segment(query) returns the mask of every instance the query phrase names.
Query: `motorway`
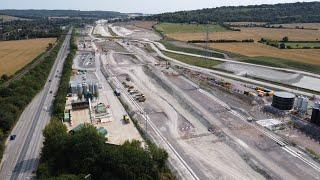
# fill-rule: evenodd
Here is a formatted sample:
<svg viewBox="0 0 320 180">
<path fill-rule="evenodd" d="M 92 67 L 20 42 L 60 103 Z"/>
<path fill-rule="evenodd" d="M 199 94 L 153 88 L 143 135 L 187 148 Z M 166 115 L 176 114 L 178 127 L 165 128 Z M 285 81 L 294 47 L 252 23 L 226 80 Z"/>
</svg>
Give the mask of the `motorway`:
<svg viewBox="0 0 320 180">
<path fill-rule="evenodd" d="M 16 139 L 12 141 L 7 140 L 5 151 L 1 162 L 0 179 L 6 180 L 27 179 L 35 179 L 35 172 L 39 163 L 40 153 L 43 141 L 42 131 L 49 122 L 51 118 L 51 113 L 50 109 L 54 99 L 54 94 L 57 92 L 60 80 L 60 74 L 62 71 L 64 62 L 69 52 L 69 48 L 71 36 L 72 28 L 71 28 L 66 36 L 52 68 L 46 83 L 43 89 L 24 110 L 20 117 L 11 134 L 16 134 Z"/>
</svg>

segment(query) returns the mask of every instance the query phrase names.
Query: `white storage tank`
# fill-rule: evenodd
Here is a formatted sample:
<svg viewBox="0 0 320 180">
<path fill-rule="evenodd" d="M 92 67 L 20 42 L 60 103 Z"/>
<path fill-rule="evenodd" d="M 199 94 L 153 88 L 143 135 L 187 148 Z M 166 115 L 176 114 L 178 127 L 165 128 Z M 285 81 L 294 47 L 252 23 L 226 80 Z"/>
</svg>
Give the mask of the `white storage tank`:
<svg viewBox="0 0 320 180">
<path fill-rule="evenodd" d="M 83 88 L 81 83 L 80 82 L 77 86 L 77 92 L 78 96 L 82 96 L 83 94 Z"/>
<path fill-rule="evenodd" d="M 92 86 L 94 87 L 93 94 L 94 95 L 97 97 L 99 96 L 99 87 L 98 83 L 96 83 Z"/>
<path fill-rule="evenodd" d="M 83 93 L 86 94 L 88 93 L 89 89 L 89 87 L 87 83 L 83 83 L 82 85 L 83 89 Z"/>
<path fill-rule="evenodd" d="M 301 106 L 299 110 L 302 114 L 306 113 L 308 108 L 308 103 L 309 99 L 305 97 L 302 99 L 302 103 Z"/>
<path fill-rule="evenodd" d="M 70 83 L 70 87 L 72 95 L 73 94 L 77 94 L 77 85 L 73 83 Z"/>
<path fill-rule="evenodd" d="M 303 97 L 304 96 L 300 96 L 297 98 L 296 105 L 296 109 L 300 109 L 302 105 Z"/>
</svg>

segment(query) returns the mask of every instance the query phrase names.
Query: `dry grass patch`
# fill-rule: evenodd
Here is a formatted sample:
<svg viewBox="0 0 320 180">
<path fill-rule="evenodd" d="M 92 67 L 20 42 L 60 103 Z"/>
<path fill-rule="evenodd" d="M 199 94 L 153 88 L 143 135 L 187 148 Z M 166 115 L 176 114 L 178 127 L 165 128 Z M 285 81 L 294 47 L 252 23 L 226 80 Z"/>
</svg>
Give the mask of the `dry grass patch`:
<svg viewBox="0 0 320 180">
<path fill-rule="evenodd" d="M 24 40 L 14 41 L 4 41 L 0 42 L 0 76 L 4 74 L 11 75 L 22 68 L 29 63 L 40 54 L 45 51 L 48 46 L 49 43 L 53 43 L 57 40 L 54 38 L 43 38 L 41 39 Z"/>
<path fill-rule="evenodd" d="M 210 45 L 211 48 L 217 49 L 247 56 L 252 57 L 258 57 L 262 56 L 267 57 L 272 57 L 277 58 L 288 59 L 303 63 L 320 65 L 320 50 L 318 49 L 284 49 L 286 50 L 276 48 L 259 43 L 215 43 Z"/>
<path fill-rule="evenodd" d="M 283 29 L 261 28 L 240 28 L 241 30 L 240 32 L 236 31 L 215 32 L 209 34 L 209 38 L 212 39 L 216 40 L 221 39 L 236 40 L 253 39 L 256 41 L 260 40 L 261 38 L 265 38 L 275 40 L 282 40 L 283 37 L 288 36 L 289 40 L 296 41 L 313 41 L 320 40 L 320 35 L 319 31 L 315 30 L 295 29 Z M 203 40 L 207 37 L 205 33 L 194 32 L 196 33 L 171 33 L 167 34 L 167 37 L 178 40 L 182 41 L 195 40 Z"/>
<path fill-rule="evenodd" d="M 28 19 L 17 17 L 6 15 L 0 15 L 0 19 L 3 19 L 4 22 L 12 21 L 17 20 L 30 20 Z"/>
<path fill-rule="evenodd" d="M 134 25 L 140 28 L 151 30 L 153 29 L 152 27 L 157 23 L 154 21 L 136 21 L 135 20 Z"/>
</svg>

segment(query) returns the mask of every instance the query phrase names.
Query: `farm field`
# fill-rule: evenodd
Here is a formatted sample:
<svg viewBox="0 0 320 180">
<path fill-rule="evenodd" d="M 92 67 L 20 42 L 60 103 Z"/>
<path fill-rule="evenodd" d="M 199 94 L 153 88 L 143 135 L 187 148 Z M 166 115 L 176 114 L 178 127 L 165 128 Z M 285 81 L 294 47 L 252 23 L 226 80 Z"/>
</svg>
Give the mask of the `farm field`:
<svg viewBox="0 0 320 180">
<path fill-rule="evenodd" d="M 160 23 L 155 26 L 155 28 L 159 31 L 164 34 L 172 34 L 189 33 L 201 33 L 206 32 L 206 25 L 191 24 L 169 23 Z M 216 25 L 212 24 L 208 26 L 208 31 L 211 32 L 222 32 L 227 31 L 227 29 L 219 25 Z"/>
<path fill-rule="evenodd" d="M 4 74 L 11 75 L 22 68 L 43 52 L 45 51 L 48 46 L 49 43 L 53 43 L 57 40 L 54 38 L 45 38 L 41 39 L 22 40 L 16 41 L 6 41 L 0 42 L 0 76 Z"/>
<path fill-rule="evenodd" d="M 28 20 L 28 19 L 17 17 L 6 15 L 1 15 L 0 13 L 0 19 L 3 19 L 4 22 L 12 21 L 17 20 Z"/>
<path fill-rule="evenodd" d="M 259 43 L 213 43 L 215 44 L 210 44 L 210 47 L 216 49 L 230 52 L 250 57 L 260 57 L 258 56 L 270 57 L 286 59 L 288 59 L 303 63 L 311 64 L 320 65 L 320 50 L 318 49 L 280 49 Z"/>
<path fill-rule="evenodd" d="M 292 23 L 290 24 L 274 24 L 274 26 L 278 26 L 282 25 L 284 27 L 292 28 L 296 28 L 297 26 L 301 28 L 301 27 L 308 28 L 316 29 L 320 29 L 320 23 Z"/>
<path fill-rule="evenodd" d="M 301 48 L 307 47 L 309 48 L 320 47 L 320 41 L 318 42 L 314 42 L 304 43 L 298 42 L 300 43 L 294 42 L 289 42 L 283 43 L 287 46 L 289 46 L 293 48 L 298 48 L 296 49 Z M 320 52 L 320 49 L 319 50 Z"/>
<path fill-rule="evenodd" d="M 295 29 L 282 29 L 262 28 L 238 28 L 242 31 L 234 31 L 218 32 L 210 33 L 208 37 L 212 40 L 226 39 L 229 40 L 236 40 L 253 39 L 258 42 L 262 38 L 274 40 L 282 40 L 283 37 L 288 36 L 290 41 L 315 41 L 320 40 L 320 35 L 319 31 L 315 30 Z M 206 36 L 205 31 L 191 33 L 193 32 L 170 33 L 173 31 L 169 31 L 166 35 L 169 39 L 170 38 L 182 41 L 197 40 L 204 40 Z"/>
</svg>

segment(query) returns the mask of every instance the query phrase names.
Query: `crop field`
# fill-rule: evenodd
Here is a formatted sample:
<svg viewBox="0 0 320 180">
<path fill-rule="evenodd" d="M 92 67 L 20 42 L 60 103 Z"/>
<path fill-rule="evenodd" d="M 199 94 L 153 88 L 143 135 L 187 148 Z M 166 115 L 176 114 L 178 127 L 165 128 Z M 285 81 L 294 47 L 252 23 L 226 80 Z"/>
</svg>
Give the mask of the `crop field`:
<svg viewBox="0 0 320 180">
<path fill-rule="evenodd" d="M 45 38 L 41 39 L 24 40 L 14 41 L 6 41 L 0 42 L 0 76 L 4 74 L 11 75 L 22 68 L 43 52 L 45 51 L 48 46 L 49 43 L 53 43 L 57 40 L 54 38 Z"/>
<path fill-rule="evenodd" d="M 274 24 L 274 26 L 278 26 L 282 25 L 283 27 L 294 28 L 298 27 L 301 28 L 301 27 L 305 28 L 320 29 L 320 23 L 292 23 L 290 24 Z"/>
<path fill-rule="evenodd" d="M 320 35 L 319 31 L 315 30 L 295 29 L 288 29 L 256 28 L 238 28 L 242 31 L 235 31 L 215 32 L 209 34 L 209 38 L 213 40 L 227 39 L 228 40 L 236 40 L 253 39 L 258 42 L 262 38 L 274 40 L 282 40 L 283 37 L 287 36 L 290 41 L 315 41 L 320 40 Z M 193 32 L 195 33 L 189 32 L 173 33 L 170 32 L 166 34 L 168 38 L 170 38 L 182 41 L 197 40 L 204 40 L 206 36 L 205 31 L 201 32 Z"/>
<path fill-rule="evenodd" d="M 205 26 L 207 25 L 189 24 L 171 23 L 161 23 L 155 26 L 156 29 L 164 34 L 172 34 L 189 33 L 197 33 L 206 32 L 207 27 Z M 208 31 L 211 32 L 222 32 L 227 31 L 227 29 L 219 25 L 216 25 L 212 24 L 208 26 Z"/>
<path fill-rule="evenodd" d="M 297 42 L 286 42 L 285 44 L 286 46 L 290 46 L 292 48 L 298 48 L 296 49 L 302 48 L 306 48 L 304 47 L 311 48 L 318 47 L 320 48 L 320 41 L 318 42 L 311 42 L 307 43 Z M 318 50 L 320 51 L 320 49 Z"/>
<path fill-rule="evenodd" d="M 288 59 L 303 63 L 320 65 L 320 50 L 318 49 L 280 49 L 259 43 L 214 43 L 210 45 L 210 47 L 216 49 L 230 52 L 250 57 L 261 57 L 259 56 L 268 57 L 272 57 L 277 58 Z"/>
<path fill-rule="evenodd" d="M 3 19 L 4 22 L 12 21 L 17 20 L 28 20 L 28 19 L 17 17 L 5 15 L 1 15 L 0 13 L 0 19 Z"/>
</svg>

